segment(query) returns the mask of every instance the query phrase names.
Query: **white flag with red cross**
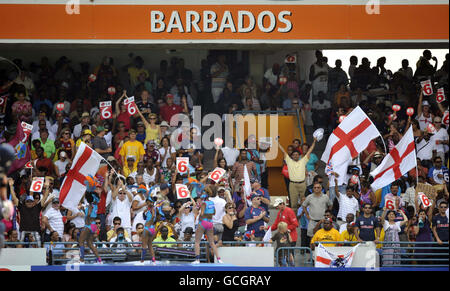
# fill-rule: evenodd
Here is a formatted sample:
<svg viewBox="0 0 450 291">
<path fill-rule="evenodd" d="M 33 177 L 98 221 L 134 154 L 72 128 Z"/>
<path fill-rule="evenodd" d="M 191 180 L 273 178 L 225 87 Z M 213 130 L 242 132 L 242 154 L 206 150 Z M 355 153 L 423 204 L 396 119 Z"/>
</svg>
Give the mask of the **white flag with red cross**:
<svg viewBox="0 0 450 291">
<path fill-rule="evenodd" d="M 358 106 L 348 115 L 345 118 L 334 131 L 333 131 L 328 140 L 326 148 L 322 155 L 321 160 L 327 164 L 331 161 L 334 168 L 345 163 L 352 159 L 356 158 L 359 154 L 361 152 L 366 149 L 371 140 L 376 138 L 381 135 L 376 127 L 360 107 Z"/>
<path fill-rule="evenodd" d="M 369 174 L 375 179 L 371 185 L 373 190 L 375 191 L 388 185 L 397 180 L 404 175 L 417 166 L 417 162 L 415 149 L 415 145 L 412 127 L 410 127 L 400 141 L 383 160 L 379 166 Z"/>
<path fill-rule="evenodd" d="M 103 158 L 95 151 L 89 147 L 89 146 L 82 142 L 76 154 L 71 167 L 63 181 L 60 190 L 60 201 L 62 206 L 72 211 L 76 210 L 81 199 L 86 190 L 85 180 L 87 175 L 95 176 L 99 168 L 101 162 Z"/>
</svg>

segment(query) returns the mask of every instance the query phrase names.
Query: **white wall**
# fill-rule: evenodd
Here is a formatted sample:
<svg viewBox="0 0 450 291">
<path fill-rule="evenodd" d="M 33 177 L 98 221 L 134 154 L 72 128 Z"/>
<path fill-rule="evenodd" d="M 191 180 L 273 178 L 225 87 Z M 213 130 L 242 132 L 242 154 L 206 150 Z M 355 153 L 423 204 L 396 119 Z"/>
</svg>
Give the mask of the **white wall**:
<svg viewBox="0 0 450 291">
<path fill-rule="evenodd" d="M 253 267 L 274 267 L 274 247 L 220 247 L 218 249 L 219 255 L 221 259 L 224 263 L 231 264 L 236 266 Z"/>
</svg>

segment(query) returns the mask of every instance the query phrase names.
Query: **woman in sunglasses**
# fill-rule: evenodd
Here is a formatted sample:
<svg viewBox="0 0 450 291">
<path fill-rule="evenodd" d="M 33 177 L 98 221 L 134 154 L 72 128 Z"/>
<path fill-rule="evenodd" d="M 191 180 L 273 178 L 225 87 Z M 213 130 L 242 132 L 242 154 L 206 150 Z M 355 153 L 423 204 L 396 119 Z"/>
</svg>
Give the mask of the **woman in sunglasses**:
<svg viewBox="0 0 450 291">
<path fill-rule="evenodd" d="M 71 158 L 75 156 L 75 143 L 73 139 L 71 137 L 71 132 L 69 128 L 64 128 L 61 132 L 60 139 L 59 137 L 60 145 L 60 149 L 64 150 L 67 154 L 68 155 L 68 159 L 73 159 Z"/>
<path fill-rule="evenodd" d="M 137 112 L 142 122 L 144 123 L 146 136 L 144 144 L 146 144 L 151 140 L 158 142 L 160 141 L 162 137 L 161 134 L 161 130 L 160 126 L 156 124 L 157 120 L 157 116 L 154 112 L 149 114 L 149 118 L 148 122 L 139 109 L 137 109 Z"/>
</svg>

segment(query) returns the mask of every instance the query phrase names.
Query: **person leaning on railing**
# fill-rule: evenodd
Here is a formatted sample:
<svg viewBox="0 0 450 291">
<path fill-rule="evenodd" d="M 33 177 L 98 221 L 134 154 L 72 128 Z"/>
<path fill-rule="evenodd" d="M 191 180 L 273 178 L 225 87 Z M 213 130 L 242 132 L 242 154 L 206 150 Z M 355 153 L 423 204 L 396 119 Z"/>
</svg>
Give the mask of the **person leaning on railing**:
<svg viewBox="0 0 450 291">
<path fill-rule="evenodd" d="M 310 243 L 311 250 L 315 250 L 315 243 L 322 242 L 337 242 L 340 241 L 341 237 L 339 233 L 339 231 L 334 228 L 333 227 L 333 222 L 331 218 L 329 218 L 323 222 L 323 228 L 317 231 L 314 235 L 311 240 L 311 245 Z M 326 246 L 329 247 L 334 247 L 337 245 L 334 243 L 327 244 L 329 243 L 327 243 Z"/>
</svg>

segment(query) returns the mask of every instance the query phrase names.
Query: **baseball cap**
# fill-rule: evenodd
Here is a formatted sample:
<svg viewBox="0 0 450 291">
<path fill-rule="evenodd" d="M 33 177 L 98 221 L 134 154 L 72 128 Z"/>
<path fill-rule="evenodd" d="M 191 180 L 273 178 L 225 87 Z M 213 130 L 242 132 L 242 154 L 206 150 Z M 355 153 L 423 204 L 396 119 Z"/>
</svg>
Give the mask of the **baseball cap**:
<svg viewBox="0 0 450 291">
<path fill-rule="evenodd" d="M 426 100 L 422 102 L 422 106 L 430 106 L 429 102 Z"/>
<path fill-rule="evenodd" d="M 274 205 L 272 206 L 276 207 L 281 204 L 284 203 L 283 199 L 281 198 L 276 198 L 274 202 Z"/>
<path fill-rule="evenodd" d="M 219 187 L 217 190 L 218 192 L 223 190 L 224 191 L 227 189 L 224 187 Z"/>
<path fill-rule="evenodd" d="M 83 112 L 81 116 L 81 118 L 88 117 L 90 117 L 90 114 L 87 112 Z"/>
<path fill-rule="evenodd" d="M 141 121 L 140 121 L 136 123 L 138 124 L 136 125 L 140 126 L 144 126 L 144 123 Z"/>
<path fill-rule="evenodd" d="M 52 203 L 52 204 L 57 203 L 59 204 L 60 202 L 61 201 L 57 198 L 53 198 Z"/>
<path fill-rule="evenodd" d="M 28 195 L 25 200 L 26 201 L 34 201 L 34 197 L 32 195 Z"/>
<path fill-rule="evenodd" d="M 250 182 L 251 184 L 256 183 L 260 183 L 258 179 L 257 178 L 254 178 L 250 179 Z"/>
<path fill-rule="evenodd" d="M 136 160 L 135 156 L 131 155 L 128 155 L 127 158 L 127 160 Z"/>
<path fill-rule="evenodd" d="M 193 234 L 193 232 L 194 232 L 192 227 L 186 227 L 186 228 L 183 233 L 188 233 Z"/>
<path fill-rule="evenodd" d="M 166 121 L 162 121 L 160 125 L 160 127 L 164 127 L 162 126 L 166 127 L 169 127 L 169 125 Z"/>
<path fill-rule="evenodd" d="M 252 200 L 257 197 L 261 197 L 262 196 L 256 193 L 253 193 L 251 196 L 251 200 Z"/>
<path fill-rule="evenodd" d="M 172 98 L 173 100 L 174 96 L 173 94 L 168 94 L 167 93 L 166 98 Z"/>
<path fill-rule="evenodd" d="M 234 234 L 234 237 L 238 237 L 242 236 L 242 232 L 238 231 L 237 230 Z"/>
<path fill-rule="evenodd" d="M 106 130 L 105 129 L 103 126 L 98 126 L 96 129 L 97 133 L 99 133 Z"/>
<path fill-rule="evenodd" d="M 116 159 L 112 156 L 108 156 L 107 161 L 109 162 L 116 161 Z"/>
<path fill-rule="evenodd" d="M 87 130 L 84 130 L 82 134 L 83 136 L 86 135 L 93 135 L 91 130 L 89 129 L 85 129 Z"/>
</svg>

